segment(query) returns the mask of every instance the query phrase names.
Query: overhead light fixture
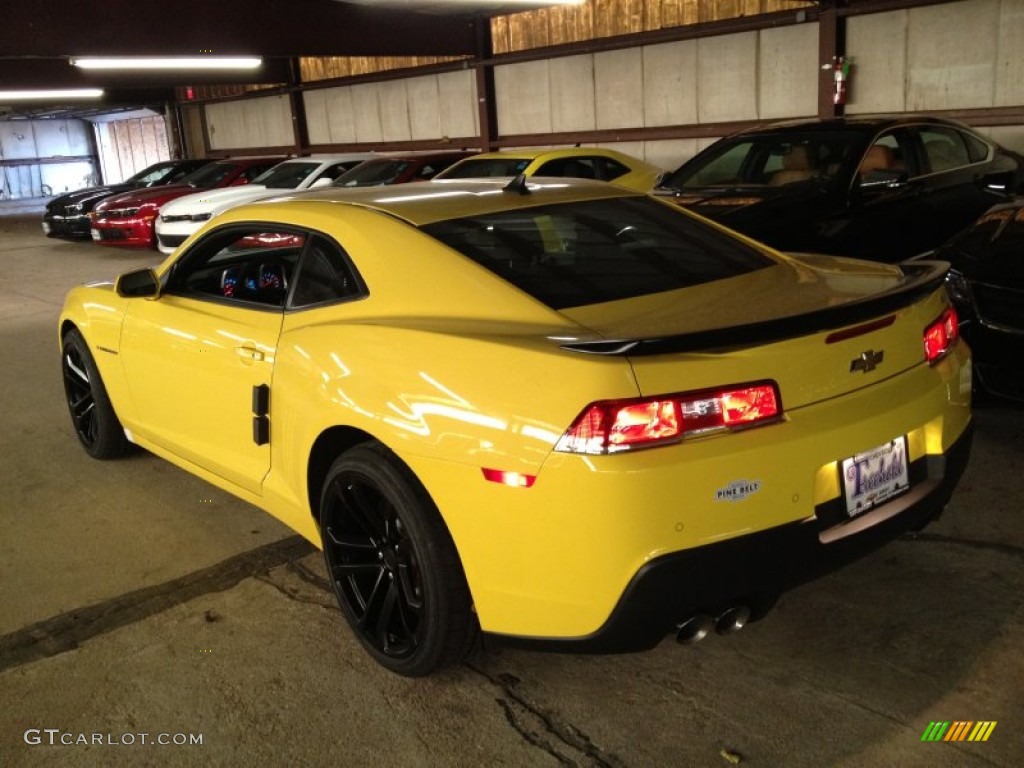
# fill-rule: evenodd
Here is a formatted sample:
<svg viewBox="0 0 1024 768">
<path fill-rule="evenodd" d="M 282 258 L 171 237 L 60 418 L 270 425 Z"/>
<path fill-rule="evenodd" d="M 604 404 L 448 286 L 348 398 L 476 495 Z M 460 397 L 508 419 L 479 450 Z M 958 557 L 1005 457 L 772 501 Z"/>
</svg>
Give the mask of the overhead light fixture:
<svg viewBox="0 0 1024 768">
<path fill-rule="evenodd" d="M 18 90 L 0 90 L 0 102 L 16 102 L 26 100 L 94 99 L 102 97 L 104 93 L 103 89 L 89 88 L 81 88 L 79 89 Z"/>
<path fill-rule="evenodd" d="M 69 59 L 72 65 L 84 69 L 119 70 L 190 70 L 213 69 L 255 69 L 262 65 L 262 59 L 258 57 L 192 56 L 190 57 L 77 57 Z"/>
</svg>

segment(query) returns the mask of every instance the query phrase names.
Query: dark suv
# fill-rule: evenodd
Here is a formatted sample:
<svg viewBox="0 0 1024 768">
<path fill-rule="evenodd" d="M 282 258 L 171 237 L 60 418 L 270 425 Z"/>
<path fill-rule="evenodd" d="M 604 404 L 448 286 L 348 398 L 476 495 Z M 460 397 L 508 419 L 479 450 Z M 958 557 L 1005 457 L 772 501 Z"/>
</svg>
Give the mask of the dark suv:
<svg viewBox="0 0 1024 768">
<path fill-rule="evenodd" d="M 971 223 L 994 204 L 1011 197 L 1024 181 L 1024 158 L 1001 147 L 962 124 L 943 119 L 915 116 L 793 121 L 750 130 L 719 140 L 664 178 L 655 193 L 671 197 L 677 203 L 780 250 L 816 252 L 894 262 L 934 249 Z"/>
</svg>

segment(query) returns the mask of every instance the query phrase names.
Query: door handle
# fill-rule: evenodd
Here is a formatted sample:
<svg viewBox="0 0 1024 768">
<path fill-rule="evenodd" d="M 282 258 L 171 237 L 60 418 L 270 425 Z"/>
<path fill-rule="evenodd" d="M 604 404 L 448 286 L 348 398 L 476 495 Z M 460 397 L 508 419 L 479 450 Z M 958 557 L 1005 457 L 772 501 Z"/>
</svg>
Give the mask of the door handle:
<svg viewBox="0 0 1024 768">
<path fill-rule="evenodd" d="M 235 348 L 236 354 L 246 362 L 259 362 L 264 360 L 265 356 L 263 352 L 255 347 L 245 346 L 240 346 Z"/>
</svg>

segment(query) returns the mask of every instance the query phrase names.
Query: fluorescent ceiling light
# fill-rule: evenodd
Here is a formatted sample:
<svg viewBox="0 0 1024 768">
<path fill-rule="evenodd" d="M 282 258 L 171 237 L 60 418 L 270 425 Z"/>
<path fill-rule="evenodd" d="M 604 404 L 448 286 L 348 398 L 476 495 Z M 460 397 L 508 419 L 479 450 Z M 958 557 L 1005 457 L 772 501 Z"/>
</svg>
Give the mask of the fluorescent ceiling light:
<svg viewBox="0 0 1024 768">
<path fill-rule="evenodd" d="M 80 89 L 19 90 L 0 90 L 0 101 L 45 100 L 68 99 L 89 99 L 102 97 L 104 93 L 103 89 L 89 88 Z"/>
<path fill-rule="evenodd" d="M 92 57 L 70 58 L 70 64 L 84 69 L 125 70 L 168 70 L 223 69 L 255 69 L 263 63 L 261 57 L 240 57 L 197 56 L 193 57 L 118 57 L 104 58 Z"/>
</svg>

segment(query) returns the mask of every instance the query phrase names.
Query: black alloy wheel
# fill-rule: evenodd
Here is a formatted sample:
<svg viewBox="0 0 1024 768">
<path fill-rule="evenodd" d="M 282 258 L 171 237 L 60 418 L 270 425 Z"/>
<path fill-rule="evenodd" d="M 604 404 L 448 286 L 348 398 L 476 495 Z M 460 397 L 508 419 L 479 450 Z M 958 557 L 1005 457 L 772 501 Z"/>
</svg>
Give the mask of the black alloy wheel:
<svg viewBox="0 0 1024 768">
<path fill-rule="evenodd" d="M 408 468 L 392 453 L 379 443 L 367 443 L 349 450 L 334 462 L 325 482 L 320 509 L 321 533 L 327 569 L 342 611 L 362 644 L 379 663 L 397 674 L 413 677 L 424 675 L 462 659 L 476 635 L 476 623 L 470 605 L 469 592 L 453 542 L 434 504 Z"/>
<path fill-rule="evenodd" d="M 62 341 L 62 372 L 67 403 L 75 432 L 87 453 L 96 459 L 112 459 L 124 455 L 129 445 L 121 425 L 111 405 L 101 378 L 87 344 L 79 331 L 73 328 L 65 334 Z"/>
</svg>

